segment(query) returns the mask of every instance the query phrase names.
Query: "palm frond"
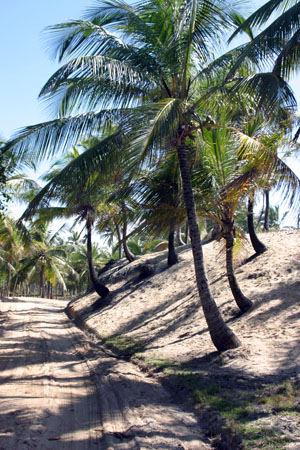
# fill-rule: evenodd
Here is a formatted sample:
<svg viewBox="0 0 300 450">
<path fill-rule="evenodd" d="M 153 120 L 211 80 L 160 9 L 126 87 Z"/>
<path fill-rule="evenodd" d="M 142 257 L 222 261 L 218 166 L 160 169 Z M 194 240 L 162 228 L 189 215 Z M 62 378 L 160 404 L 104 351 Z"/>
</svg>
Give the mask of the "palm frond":
<svg viewBox="0 0 300 450">
<path fill-rule="evenodd" d="M 283 44 L 283 48 L 277 58 L 273 67 L 273 72 L 285 79 L 290 79 L 291 76 L 299 72 L 300 58 L 300 27 L 297 31 L 288 42 Z"/>
<path fill-rule="evenodd" d="M 295 3 L 284 0 L 269 0 L 259 8 L 252 14 L 246 19 L 242 21 L 242 22 L 231 36 L 229 42 L 239 33 L 244 32 L 250 27 L 250 28 L 254 27 L 258 27 L 267 22 L 271 15 L 280 8 L 280 6 L 286 7 L 290 3 Z"/>
<path fill-rule="evenodd" d="M 97 177 L 102 177 L 103 181 L 110 177 L 111 170 L 116 160 L 124 141 L 122 135 L 119 131 L 99 141 L 93 146 L 80 154 L 46 184 L 28 205 L 20 220 L 29 219 L 36 211 L 39 206 L 48 208 L 51 200 L 55 199 L 65 201 L 70 194 L 84 196 L 85 191 L 93 181 L 93 173 L 97 173 Z M 71 215 L 75 213 L 72 208 L 56 208 L 49 209 L 48 213 L 52 216 L 60 217 L 64 215 Z M 39 212 L 45 217 L 47 210 Z"/>
<path fill-rule="evenodd" d="M 251 166 L 257 168 L 261 186 L 273 187 L 281 193 L 282 204 L 285 203 L 289 205 L 292 213 L 299 209 L 300 205 L 300 180 L 294 172 L 278 155 L 256 139 L 243 134 L 239 131 L 235 129 L 235 133 L 241 143 L 238 151 L 240 158 L 248 160 Z"/>
<path fill-rule="evenodd" d="M 255 38 L 252 42 L 247 45 L 245 49 L 231 69 L 227 77 L 231 78 L 242 62 L 247 58 L 258 58 L 263 62 L 269 66 L 271 59 L 278 57 L 284 46 L 286 46 L 287 41 L 291 39 L 294 34 L 298 32 L 300 25 L 300 2 L 295 2 L 297 3 L 281 15 L 275 20 L 264 30 L 259 34 Z M 251 21 L 250 18 L 245 21 L 243 26 L 248 23 L 251 26 Z M 276 0 L 272 0 L 267 4 L 276 3 Z M 285 0 L 277 0 L 278 5 Z M 262 13 L 261 17 L 264 17 Z"/>
<path fill-rule="evenodd" d="M 182 101 L 178 99 L 169 98 L 171 99 L 165 99 L 154 104 L 149 104 L 143 107 L 137 108 L 134 111 L 140 113 L 139 122 L 140 127 L 137 130 L 135 134 L 134 141 L 132 142 L 130 155 L 134 165 L 138 167 L 146 161 L 150 164 L 154 161 L 154 155 L 158 156 L 161 152 L 166 152 L 166 146 L 165 137 L 168 136 L 168 140 L 177 133 L 182 105 Z"/>
<path fill-rule="evenodd" d="M 135 85 L 125 84 L 119 84 L 107 79 L 88 79 L 72 78 L 59 81 L 53 86 L 49 87 L 49 93 L 43 93 L 43 100 L 49 107 L 52 113 L 58 117 L 62 117 L 67 115 L 81 113 L 85 111 L 98 110 L 102 108 L 106 109 L 116 108 L 118 109 L 132 107 L 140 104 L 142 98 L 149 94 L 150 85 L 140 87 Z"/>
<path fill-rule="evenodd" d="M 120 38 L 110 33 L 102 27 L 97 24 L 90 21 L 80 20 L 75 20 L 47 27 L 45 31 L 47 34 L 47 42 L 52 51 L 54 56 L 60 61 L 66 58 L 79 56 L 83 54 L 91 54 L 98 55 L 106 51 L 111 51 L 121 46 L 125 47 L 126 45 Z"/>
<path fill-rule="evenodd" d="M 49 158 L 64 151 L 79 142 L 100 132 L 101 126 L 106 120 L 111 123 L 112 119 L 116 119 L 121 116 L 119 111 L 111 110 L 105 110 L 103 111 L 93 112 L 71 117 L 66 117 L 39 124 L 26 127 L 22 129 L 13 136 L 11 140 L 7 142 L 3 148 L 3 152 L 11 151 L 18 159 L 22 160 L 29 158 L 39 162 L 45 157 Z"/>
<path fill-rule="evenodd" d="M 263 109 L 267 112 L 274 110 L 278 106 L 285 108 L 295 109 L 297 105 L 297 101 L 291 88 L 280 76 L 272 72 L 268 72 L 264 73 L 259 73 L 246 77 L 235 83 L 232 89 L 233 94 L 239 91 L 243 93 L 249 93 L 253 95 L 259 108 Z"/>
</svg>

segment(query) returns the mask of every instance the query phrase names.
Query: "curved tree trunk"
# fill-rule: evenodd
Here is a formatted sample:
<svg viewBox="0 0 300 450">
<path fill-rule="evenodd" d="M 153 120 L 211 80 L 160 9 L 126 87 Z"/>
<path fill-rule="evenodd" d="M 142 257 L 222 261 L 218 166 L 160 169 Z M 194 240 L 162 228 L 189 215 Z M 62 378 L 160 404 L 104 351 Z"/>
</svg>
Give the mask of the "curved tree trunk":
<svg viewBox="0 0 300 450">
<path fill-rule="evenodd" d="M 186 244 L 185 243 L 182 239 L 181 234 L 181 227 L 178 227 L 176 230 L 176 237 L 178 246 L 182 246 Z"/>
<path fill-rule="evenodd" d="M 226 267 L 227 275 L 230 287 L 234 298 L 239 308 L 243 312 L 245 312 L 251 308 L 253 304 L 251 300 L 246 297 L 242 292 L 238 284 L 235 274 L 234 270 L 233 255 L 234 237 L 233 232 L 233 224 L 231 221 L 225 224 L 224 223 L 225 229 L 226 251 Z"/>
<path fill-rule="evenodd" d="M 89 220 L 87 220 L 87 252 L 89 268 L 90 276 L 95 289 L 97 293 L 100 297 L 104 297 L 109 293 L 109 289 L 102 283 L 99 280 L 93 264 L 92 253 L 92 242 L 91 238 L 92 226 Z"/>
<path fill-rule="evenodd" d="M 269 217 L 270 205 L 269 192 L 267 189 L 265 192 L 266 205 L 265 206 L 264 224 L 263 230 L 265 231 L 269 231 Z"/>
<path fill-rule="evenodd" d="M 127 243 L 127 227 L 125 224 L 123 227 L 123 248 L 126 259 L 130 262 L 132 262 L 135 260 L 135 256 L 133 254 L 129 249 Z"/>
<path fill-rule="evenodd" d="M 168 239 L 168 266 L 171 266 L 178 263 L 178 256 L 176 252 L 174 243 L 175 231 L 173 230 L 171 231 L 170 231 Z"/>
<path fill-rule="evenodd" d="M 123 248 L 125 255 L 126 259 L 130 262 L 132 262 L 135 260 L 135 256 L 133 254 L 129 249 L 127 243 L 127 227 L 126 208 L 124 202 L 122 202 L 123 223 L 122 236 Z"/>
<path fill-rule="evenodd" d="M 209 285 L 204 264 L 200 234 L 196 215 L 194 199 L 190 174 L 187 157 L 187 150 L 183 141 L 183 145 L 177 144 L 177 152 L 180 165 L 180 170 L 182 179 L 184 196 L 190 231 L 190 236 L 193 254 L 194 263 L 197 285 L 201 303 L 212 341 L 219 351 L 224 351 L 229 349 L 238 347 L 240 342 L 233 332 L 224 321 L 212 296 Z"/>
<path fill-rule="evenodd" d="M 261 254 L 267 250 L 267 248 L 259 239 L 256 234 L 254 225 L 253 214 L 253 202 L 249 197 L 248 202 L 248 213 L 247 217 L 248 229 L 249 234 L 252 245 L 257 255 Z"/>
<path fill-rule="evenodd" d="M 118 242 L 118 259 L 121 259 L 122 257 L 122 246 L 121 242 L 122 238 L 121 236 L 120 227 L 117 221 L 115 219 L 114 223 L 116 230 Z"/>
<path fill-rule="evenodd" d="M 85 293 L 86 295 L 93 292 L 95 289 L 94 284 L 91 277 L 90 270 L 89 270 L 88 274 L 88 278 L 87 285 Z"/>
</svg>

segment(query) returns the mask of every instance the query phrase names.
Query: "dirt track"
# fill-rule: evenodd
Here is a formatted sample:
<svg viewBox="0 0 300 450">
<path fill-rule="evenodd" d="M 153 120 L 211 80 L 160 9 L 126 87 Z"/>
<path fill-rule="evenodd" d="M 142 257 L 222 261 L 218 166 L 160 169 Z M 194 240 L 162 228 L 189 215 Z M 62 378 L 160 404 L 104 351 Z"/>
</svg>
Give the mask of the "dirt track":
<svg viewBox="0 0 300 450">
<path fill-rule="evenodd" d="M 147 377 L 131 364 L 112 358 L 93 345 L 80 330 L 76 328 L 64 313 L 65 303 L 61 301 L 31 298 L 4 300 L 0 305 L 0 450 L 111 449 L 109 450 L 146 449 L 173 450 L 178 449 L 193 450 L 207 449 L 211 447 L 204 443 L 204 438 L 193 414 L 184 411 L 174 404 L 169 396 L 154 379 Z"/>
</svg>

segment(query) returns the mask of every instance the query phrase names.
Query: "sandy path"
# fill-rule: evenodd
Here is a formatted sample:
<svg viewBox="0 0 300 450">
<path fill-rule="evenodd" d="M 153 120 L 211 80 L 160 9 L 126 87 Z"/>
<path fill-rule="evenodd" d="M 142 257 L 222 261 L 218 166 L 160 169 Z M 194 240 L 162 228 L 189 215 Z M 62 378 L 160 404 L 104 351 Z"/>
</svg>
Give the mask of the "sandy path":
<svg viewBox="0 0 300 450">
<path fill-rule="evenodd" d="M 174 405 L 169 396 L 154 379 L 148 378 L 130 363 L 122 362 L 108 356 L 87 340 L 84 334 L 74 326 L 63 312 L 65 305 L 63 301 L 29 298 L 22 298 L 18 300 L 5 300 L 0 305 L 0 450 L 110 449 L 120 450 L 131 449 L 157 449 L 161 450 L 186 449 L 207 449 L 211 447 L 203 443 L 203 436 L 194 416 Z"/>
</svg>

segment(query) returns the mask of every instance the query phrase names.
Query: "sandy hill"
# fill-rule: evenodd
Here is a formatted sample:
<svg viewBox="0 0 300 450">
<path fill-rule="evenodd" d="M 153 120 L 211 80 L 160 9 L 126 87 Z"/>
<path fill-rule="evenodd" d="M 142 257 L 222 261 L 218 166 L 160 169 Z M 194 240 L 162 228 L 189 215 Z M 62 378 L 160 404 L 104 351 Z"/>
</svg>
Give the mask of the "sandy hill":
<svg viewBox="0 0 300 450">
<path fill-rule="evenodd" d="M 260 234 L 260 238 L 269 248 L 263 255 L 246 262 L 253 253 L 250 243 L 241 251 L 236 260 L 236 274 L 242 290 L 254 303 L 253 308 L 244 315 L 240 315 L 231 294 L 225 273 L 225 256 L 222 243 L 213 242 L 203 246 L 208 275 L 214 297 L 226 321 L 243 343 L 239 348 L 219 354 L 211 343 L 195 286 L 195 279 L 190 246 L 179 248 L 179 263 L 171 268 L 167 268 L 166 251 L 143 256 L 130 264 L 121 264 L 102 275 L 111 292 L 107 302 L 97 301 L 97 294 L 92 294 L 71 301 L 68 308 L 69 312 L 85 328 L 91 331 L 124 357 L 132 356 L 134 361 L 165 378 L 176 376 L 194 376 L 198 383 L 195 388 L 184 378 L 184 384 L 191 393 L 198 395 L 196 402 L 205 404 L 211 402 L 207 392 L 208 380 L 230 391 L 235 390 L 238 397 L 250 392 L 253 398 L 252 403 L 258 405 L 250 415 L 251 427 L 267 430 L 268 437 L 264 437 L 265 447 L 252 430 L 239 429 L 243 436 L 246 448 L 279 448 L 300 449 L 299 400 L 297 389 L 299 385 L 300 349 L 299 345 L 300 301 L 300 229 Z M 267 406 L 267 401 L 260 403 L 253 394 L 266 385 L 263 398 L 267 397 L 266 388 L 270 398 L 279 395 L 281 389 L 285 397 L 292 394 L 293 414 L 289 414 L 286 407 Z M 154 274 L 142 278 L 140 268 L 145 263 L 153 265 Z M 201 395 L 200 379 L 205 387 Z M 228 443 L 227 448 L 240 448 Z M 271 393 L 271 385 L 278 390 Z M 280 419 L 277 427 L 275 417 Z M 232 419 L 242 421 L 234 415 Z"/>
</svg>

